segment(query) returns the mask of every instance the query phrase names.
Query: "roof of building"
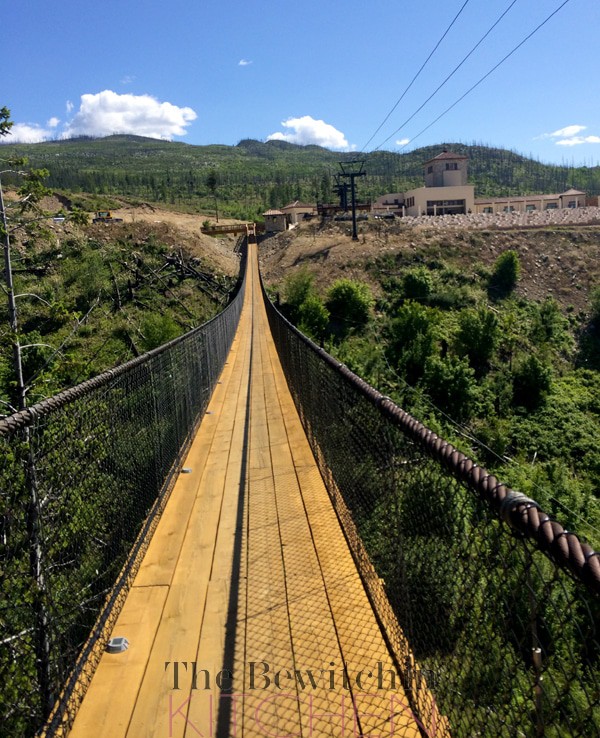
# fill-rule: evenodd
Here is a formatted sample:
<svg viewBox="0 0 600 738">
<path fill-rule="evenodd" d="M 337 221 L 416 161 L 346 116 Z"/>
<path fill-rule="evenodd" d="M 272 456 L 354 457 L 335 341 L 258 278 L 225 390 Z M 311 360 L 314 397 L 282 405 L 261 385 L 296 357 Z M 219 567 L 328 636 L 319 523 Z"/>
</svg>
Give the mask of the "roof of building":
<svg viewBox="0 0 600 738">
<path fill-rule="evenodd" d="M 468 156 L 466 156 L 445 150 L 443 152 L 429 160 L 424 163 L 428 164 L 435 161 L 446 160 L 468 160 Z"/>
<path fill-rule="evenodd" d="M 522 196 L 505 196 L 489 198 L 476 198 L 475 203 L 480 205 L 488 203 L 513 202 L 521 202 L 539 200 L 537 201 L 556 200 L 564 196 L 585 195 L 585 193 L 574 189 L 570 189 L 563 193 L 547 194 L 533 194 Z"/>
<path fill-rule="evenodd" d="M 285 211 L 285 210 L 301 208 L 304 209 L 315 209 L 315 206 L 312 204 L 304 203 L 297 200 L 284 206 L 281 210 Z"/>
<path fill-rule="evenodd" d="M 263 216 L 282 216 L 286 214 L 280 210 L 274 209 L 270 209 L 263 213 Z"/>
</svg>

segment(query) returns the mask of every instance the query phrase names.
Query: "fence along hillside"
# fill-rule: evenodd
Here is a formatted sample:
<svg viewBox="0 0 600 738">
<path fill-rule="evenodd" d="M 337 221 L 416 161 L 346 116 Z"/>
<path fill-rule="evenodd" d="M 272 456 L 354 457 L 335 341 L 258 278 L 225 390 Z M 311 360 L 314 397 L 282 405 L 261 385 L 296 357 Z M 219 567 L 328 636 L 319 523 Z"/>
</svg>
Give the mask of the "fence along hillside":
<svg viewBox="0 0 600 738">
<path fill-rule="evenodd" d="M 505 486 L 354 375 L 303 336 L 266 301 L 270 325 L 294 400 L 380 625 L 404 675 L 403 684 L 416 715 L 431 689 L 453 736 L 587 736 L 600 734 L 599 621 L 600 564 L 596 552 L 541 511 L 536 503 Z M 2 731 L 11 736 L 33 735 L 60 701 L 46 735 L 72 720 L 71 706 L 86 688 L 137 565 L 168 496 L 172 478 L 227 356 L 242 306 L 240 291 L 225 311 L 201 328 L 125 365 L 0 422 L 2 557 L 0 608 L 0 667 Z"/>
</svg>

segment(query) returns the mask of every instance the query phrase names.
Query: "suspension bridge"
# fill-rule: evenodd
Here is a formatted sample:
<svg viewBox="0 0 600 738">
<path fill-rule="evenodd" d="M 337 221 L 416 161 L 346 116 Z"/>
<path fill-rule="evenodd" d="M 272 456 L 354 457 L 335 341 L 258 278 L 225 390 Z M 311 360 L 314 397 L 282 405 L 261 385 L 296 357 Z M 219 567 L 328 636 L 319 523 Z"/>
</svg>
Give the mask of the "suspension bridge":
<svg viewBox="0 0 600 738">
<path fill-rule="evenodd" d="M 510 489 L 356 377 L 291 327 L 268 300 L 260 281 L 255 234 L 249 234 L 237 295 L 225 311 L 200 329 L 0 423 L 3 536 L 0 613 L 0 674 L 5 735 L 136 736 L 513 736 L 596 735 L 600 733 L 599 619 L 600 565 L 596 552 L 525 496 Z"/>
</svg>

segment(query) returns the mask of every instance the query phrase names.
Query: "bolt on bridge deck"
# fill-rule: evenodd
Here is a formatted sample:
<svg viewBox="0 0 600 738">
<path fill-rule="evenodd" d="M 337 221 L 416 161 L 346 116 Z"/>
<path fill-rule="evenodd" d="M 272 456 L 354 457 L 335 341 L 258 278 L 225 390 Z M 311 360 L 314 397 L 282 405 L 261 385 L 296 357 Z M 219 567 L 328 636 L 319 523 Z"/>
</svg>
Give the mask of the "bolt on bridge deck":
<svg viewBox="0 0 600 738">
<path fill-rule="evenodd" d="M 291 397 L 271 336 L 259 283 L 256 245 L 250 247 L 244 306 L 231 352 L 209 407 L 141 565 L 112 634 L 129 640 L 129 648 L 121 654 L 104 653 L 69 735 L 75 738 L 175 736 L 282 736 L 421 735 L 403 689 L 403 683 L 374 614 L 312 454 Z"/>
</svg>

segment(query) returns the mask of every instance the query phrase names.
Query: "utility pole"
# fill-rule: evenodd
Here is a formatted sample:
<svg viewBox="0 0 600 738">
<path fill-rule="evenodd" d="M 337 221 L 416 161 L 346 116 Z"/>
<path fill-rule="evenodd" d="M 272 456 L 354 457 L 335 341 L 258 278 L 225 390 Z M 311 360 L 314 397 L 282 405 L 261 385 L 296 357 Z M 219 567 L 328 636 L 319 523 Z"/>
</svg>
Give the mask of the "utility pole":
<svg viewBox="0 0 600 738">
<path fill-rule="evenodd" d="M 17 391 L 17 410 L 23 410 L 26 406 L 26 389 L 23 376 L 22 355 L 18 331 L 18 320 L 11 262 L 9 226 L 5 206 L 1 180 L 0 178 L 0 204 L 3 234 L 4 267 L 8 306 L 9 323 L 12 334 L 13 367 L 15 372 Z"/>
<path fill-rule="evenodd" d="M 352 215 L 352 240 L 357 241 L 358 239 L 356 217 L 356 189 L 355 180 L 359 177 L 366 176 L 364 169 L 365 161 L 356 159 L 340 162 L 339 163 L 341 170 L 340 177 L 350 180 L 351 201 Z"/>
<path fill-rule="evenodd" d="M 23 432 L 25 457 L 25 484 L 28 494 L 26 516 L 29 545 L 29 565 L 30 573 L 36 585 L 33 595 L 32 607 L 34 616 L 34 624 L 33 628 L 39 692 L 44 718 L 51 713 L 55 697 L 52 690 L 51 681 L 50 652 L 50 627 L 48 611 L 46 605 L 47 593 L 46 570 L 44 558 L 40 498 L 37 481 L 35 456 L 31 441 L 31 428 L 26 426 Z M 0 171 L 0 219 L 2 226 L 4 261 L 4 272 L 7 296 L 9 323 L 12 335 L 13 368 L 15 374 L 17 394 L 17 409 L 21 411 L 27 408 L 27 389 L 24 381 L 21 345 L 18 330 L 18 319 L 11 261 L 11 248 L 9 227 L 3 192 Z"/>
</svg>

